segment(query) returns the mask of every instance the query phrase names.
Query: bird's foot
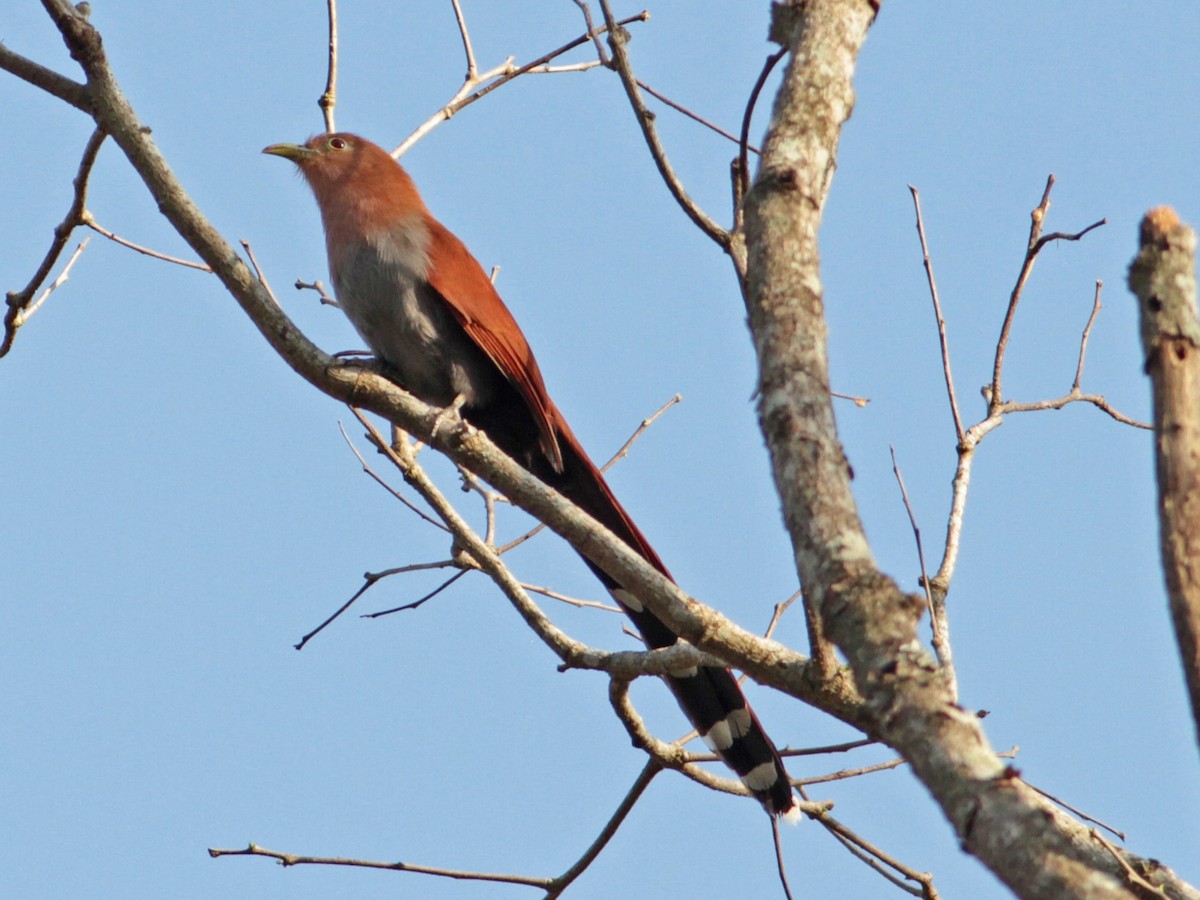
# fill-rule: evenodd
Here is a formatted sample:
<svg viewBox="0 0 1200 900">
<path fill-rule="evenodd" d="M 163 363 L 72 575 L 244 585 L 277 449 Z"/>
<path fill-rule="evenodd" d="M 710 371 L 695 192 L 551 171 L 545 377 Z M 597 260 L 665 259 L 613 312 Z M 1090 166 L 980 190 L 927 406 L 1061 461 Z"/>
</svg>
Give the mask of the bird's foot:
<svg viewBox="0 0 1200 900">
<path fill-rule="evenodd" d="M 459 393 L 450 404 L 439 412 L 435 419 L 431 429 L 431 440 L 436 439 L 440 429 L 447 425 L 457 425 L 462 423 L 461 410 L 466 401 L 466 395 Z"/>
</svg>

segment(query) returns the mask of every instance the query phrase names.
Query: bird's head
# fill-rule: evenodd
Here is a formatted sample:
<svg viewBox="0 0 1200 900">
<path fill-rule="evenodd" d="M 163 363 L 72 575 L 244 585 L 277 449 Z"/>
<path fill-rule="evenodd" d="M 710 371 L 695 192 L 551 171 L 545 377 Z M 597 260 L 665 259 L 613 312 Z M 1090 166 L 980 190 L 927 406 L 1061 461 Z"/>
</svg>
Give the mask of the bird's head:
<svg viewBox="0 0 1200 900">
<path fill-rule="evenodd" d="M 383 148 L 355 134 L 339 132 L 316 135 L 302 144 L 273 144 L 263 149 L 264 154 L 279 156 L 292 161 L 313 191 L 328 228 L 334 219 L 341 220 L 348 217 L 359 227 L 386 226 L 395 219 L 425 208 L 408 174 Z"/>
<path fill-rule="evenodd" d="M 322 186 L 351 185 L 372 176 L 371 170 L 386 170 L 396 168 L 396 164 L 383 149 L 361 137 L 348 133 L 327 133 L 311 137 L 303 144 L 278 143 L 265 147 L 261 153 L 279 156 L 292 161 L 315 190 Z"/>
</svg>

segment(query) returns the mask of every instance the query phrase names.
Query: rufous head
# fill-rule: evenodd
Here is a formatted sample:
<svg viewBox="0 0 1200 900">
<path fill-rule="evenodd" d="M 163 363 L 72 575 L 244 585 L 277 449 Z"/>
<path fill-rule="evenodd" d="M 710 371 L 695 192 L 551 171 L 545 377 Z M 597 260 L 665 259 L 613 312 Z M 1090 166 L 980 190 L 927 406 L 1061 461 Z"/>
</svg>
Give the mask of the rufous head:
<svg viewBox="0 0 1200 900">
<path fill-rule="evenodd" d="M 261 152 L 265 154 L 280 156 L 293 162 L 310 183 L 344 181 L 360 177 L 363 169 L 386 164 L 396 165 L 389 155 L 377 145 L 355 134 L 341 132 L 321 134 L 311 137 L 303 144 L 278 143 L 267 146 Z"/>
<path fill-rule="evenodd" d="M 312 189 L 325 222 L 327 233 L 343 231 L 360 232 L 389 227 L 398 219 L 424 213 L 425 207 L 408 174 L 384 149 L 364 138 L 348 132 L 318 134 L 302 144 L 273 144 L 263 149 L 264 154 L 280 156 L 293 162 Z"/>
</svg>

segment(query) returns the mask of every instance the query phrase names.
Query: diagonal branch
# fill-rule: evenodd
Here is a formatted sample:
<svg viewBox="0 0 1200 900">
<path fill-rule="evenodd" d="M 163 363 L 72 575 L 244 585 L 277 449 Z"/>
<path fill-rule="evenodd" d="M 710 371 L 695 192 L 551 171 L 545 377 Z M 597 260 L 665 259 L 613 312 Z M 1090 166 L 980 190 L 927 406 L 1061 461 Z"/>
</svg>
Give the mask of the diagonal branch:
<svg viewBox="0 0 1200 900">
<path fill-rule="evenodd" d="M 589 32 L 519 67 L 514 65 L 511 57 L 502 64 L 482 73 L 473 72 L 469 61 L 467 76 L 463 84 L 450 101 L 417 128 L 392 151 L 393 158 L 399 158 L 427 134 L 443 122 L 447 121 L 462 109 L 524 74 L 542 71 L 553 71 L 546 66 L 552 60 L 594 39 L 594 35 L 589 28 Z M 644 12 L 621 20 L 618 25 L 624 25 L 647 20 L 650 13 Z M 464 44 L 469 47 L 469 41 L 465 27 L 465 20 L 460 20 Z M 576 71 L 596 66 L 590 64 L 562 69 Z M 472 50 L 468 59 L 474 58 Z"/>
<path fill-rule="evenodd" d="M 916 224 L 922 252 L 923 264 L 929 287 L 938 331 L 943 371 L 956 434 L 959 444 L 963 442 L 964 430 L 954 385 L 945 320 L 943 316 L 931 259 L 928 247 L 917 187 L 909 185 L 915 211 Z"/>
<path fill-rule="evenodd" d="M 0 344 L 0 358 L 6 355 L 12 347 L 17 331 L 29 318 L 38 304 L 31 305 L 35 293 L 48 276 L 68 243 L 74 229 L 85 222 L 87 216 L 86 205 L 89 178 L 100 148 L 106 136 L 102 128 L 96 127 L 85 145 L 73 184 L 74 194 L 70 208 L 62 220 L 54 229 L 54 238 L 42 261 L 26 286 L 20 291 L 9 292 L 6 299 L 7 305 L 4 320 L 4 336 Z M 64 274 L 79 254 L 77 250 Z"/>
<path fill-rule="evenodd" d="M 607 0 L 599 0 L 609 34 L 609 44 L 613 54 L 613 65 L 620 77 L 630 103 L 659 172 L 671 193 L 688 217 L 707 235 L 725 250 L 729 247 L 730 233 L 709 217 L 689 195 L 671 165 L 654 124 L 654 114 L 645 106 L 625 46 L 628 40 L 628 35 L 616 20 Z"/>
<path fill-rule="evenodd" d="M 611 840 L 656 775 L 664 769 L 655 759 L 649 759 L 623 799 L 595 839 L 575 863 L 560 875 L 552 880 L 546 896 L 547 900 L 560 896 L 591 864 Z"/>
<path fill-rule="evenodd" d="M 0 68 L 72 106 L 81 111 L 91 114 L 93 110 L 87 86 L 74 81 L 23 56 L 12 51 L 0 41 Z"/>
</svg>

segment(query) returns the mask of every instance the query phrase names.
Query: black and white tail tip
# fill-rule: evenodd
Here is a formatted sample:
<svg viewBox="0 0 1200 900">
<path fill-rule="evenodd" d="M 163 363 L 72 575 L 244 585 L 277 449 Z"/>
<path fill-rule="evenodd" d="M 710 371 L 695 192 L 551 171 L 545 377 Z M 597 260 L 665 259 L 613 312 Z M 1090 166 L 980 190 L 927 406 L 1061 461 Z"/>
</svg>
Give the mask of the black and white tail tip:
<svg viewBox="0 0 1200 900">
<path fill-rule="evenodd" d="M 702 666 L 676 670 L 665 677 L 683 711 L 696 728 L 707 746 L 733 770 L 750 793 L 758 799 L 770 815 L 780 817 L 791 825 L 798 822 L 801 814 L 790 784 L 789 778 L 778 751 L 759 723 L 731 672 L 720 667 Z M 635 596 L 622 588 L 610 588 L 611 595 L 629 613 L 645 636 L 651 631 L 642 620 L 651 616 Z"/>
</svg>

